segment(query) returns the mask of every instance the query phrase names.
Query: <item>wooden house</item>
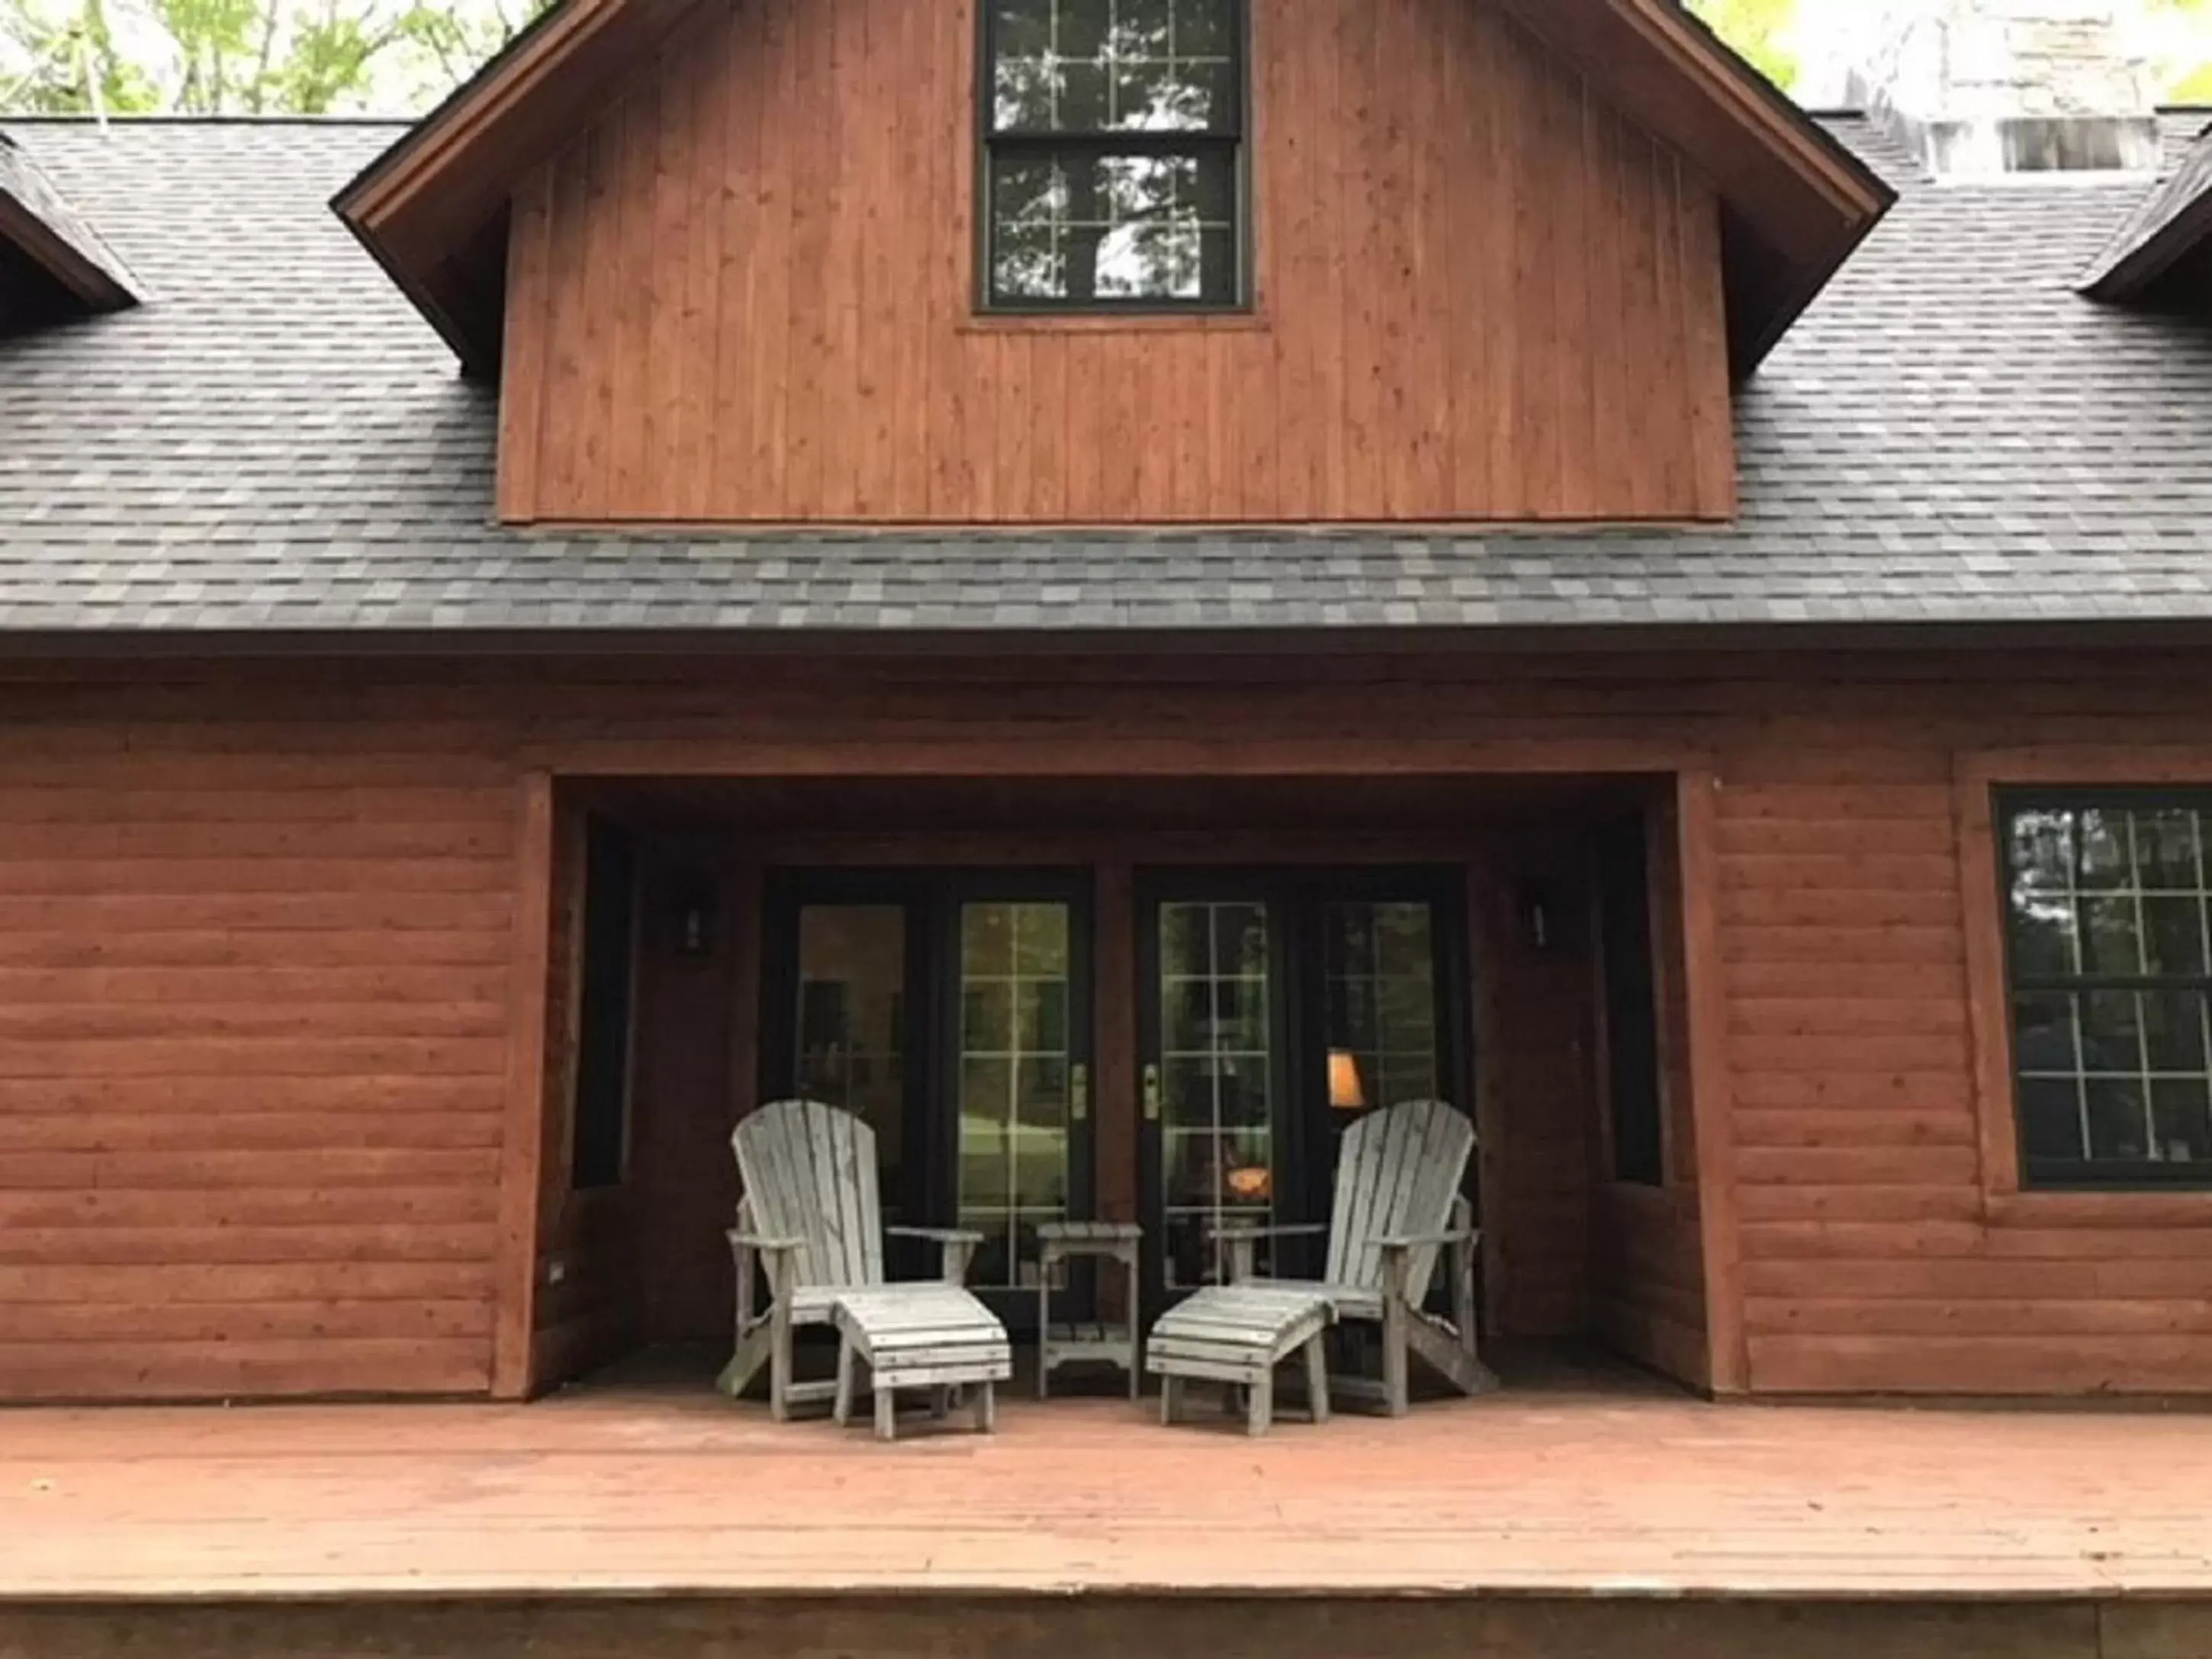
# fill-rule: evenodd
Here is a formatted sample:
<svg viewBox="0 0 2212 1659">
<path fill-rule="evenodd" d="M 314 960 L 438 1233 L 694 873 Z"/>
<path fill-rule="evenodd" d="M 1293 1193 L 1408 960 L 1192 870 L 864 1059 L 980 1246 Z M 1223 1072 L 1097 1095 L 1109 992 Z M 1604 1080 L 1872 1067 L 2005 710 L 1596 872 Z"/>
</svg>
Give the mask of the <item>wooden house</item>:
<svg viewBox="0 0 2212 1659">
<path fill-rule="evenodd" d="M 1345 1125 L 1394 1099 L 1441 1097 L 1475 1116 L 1484 1336 L 1587 1342 L 1711 1397 L 2212 1395 L 2212 390 L 2206 112 L 2154 116 L 2147 169 L 1941 178 L 1895 118 L 1803 113 L 1670 0 L 565 0 L 419 123 L 10 120 L 0 165 L 0 1401 L 541 1395 L 644 1348 L 728 1343 L 732 1125 L 759 1101 L 804 1093 L 869 1117 L 892 1211 L 987 1232 L 976 1282 L 1018 1320 L 1048 1218 L 1140 1221 L 1148 1308 L 1206 1279 L 1224 1220 L 1312 1214 Z"/>
</svg>

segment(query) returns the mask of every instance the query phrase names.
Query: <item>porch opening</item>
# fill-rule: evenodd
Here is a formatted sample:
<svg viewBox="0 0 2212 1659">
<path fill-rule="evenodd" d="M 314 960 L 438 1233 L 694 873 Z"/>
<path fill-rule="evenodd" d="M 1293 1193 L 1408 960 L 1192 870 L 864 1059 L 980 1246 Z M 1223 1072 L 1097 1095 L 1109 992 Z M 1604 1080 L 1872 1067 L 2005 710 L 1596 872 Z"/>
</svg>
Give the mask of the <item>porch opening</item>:
<svg viewBox="0 0 2212 1659">
<path fill-rule="evenodd" d="M 886 1216 L 984 1234 L 970 1284 L 1022 1337 L 1034 1329 L 1040 1223 L 1095 1218 L 1142 1224 L 1144 1318 L 1224 1271 L 1218 1232 L 1241 1221 L 1326 1221 L 1341 1134 L 1367 1113 L 1410 1099 L 1444 1099 L 1474 1119 L 1480 1144 L 1468 1188 L 1483 1232 L 1478 1304 L 1486 1342 L 1560 1341 L 1608 1349 L 1695 1387 L 1705 1382 L 1704 1298 L 1686 1066 L 1670 778 L 1339 778 L 1246 780 L 571 780 L 558 786 L 545 1109 L 550 1115 L 538 1231 L 532 1385 L 546 1389 L 651 1347 L 691 1352 L 702 1384 L 729 1349 L 735 1295 L 725 1231 L 738 1198 L 730 1131 L 758 1103 L 799 1094 L 854 1111 L 874 1127 Z M 1120 1290 L 1076 1271 L 1063 1292 L 1116 1314 Z M 1292 1242 L 1272 1267 L 1310 1275 L 1319 1246 Z M 609 1051 L 626 1055 L 618 1113 L 607 1111 Z"/>
</svg>

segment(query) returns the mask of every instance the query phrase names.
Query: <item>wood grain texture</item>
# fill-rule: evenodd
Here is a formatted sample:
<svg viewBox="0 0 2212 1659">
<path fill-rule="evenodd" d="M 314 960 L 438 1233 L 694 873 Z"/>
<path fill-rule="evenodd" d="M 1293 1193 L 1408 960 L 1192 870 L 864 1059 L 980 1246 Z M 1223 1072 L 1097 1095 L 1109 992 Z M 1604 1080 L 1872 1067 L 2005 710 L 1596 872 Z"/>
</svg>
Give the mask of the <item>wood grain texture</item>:
<svg viewBox="0 0 2212 1659">
<path fill-rule="evenodd" d="M 1719 778 L 1697 881 L 1684 852 L 1686 981 L 1665 997 L 1691 1058 L 1669 1115 L 1671 1174 L 1687 1146 L 1709 1228 L 1707 1050 L 1723 1065 L 1739 1259 L 1740 1309 L 1750 1392 L 2199 1393 L 2212 1388 L 2212 1197 L 1991 1191 L 1982 1165 L 1986 1023 L 1970 1018 L 1967 877 L 1955 855 L 1960 757 L 1987 754 L 1999 780 L 2174 782 L 2212 775 L 2200 721 L 2212 674 L 2191 657 L 2112 654 L 1342 659 L 1270 657 L 783 660 L 768 675 L 702 662 L 10 665 L 0 690 L 0 1395 L 20 1397 L 489 1389 L 512 1052 L 520 780 L 605 770 L 594 787 L 732 824 L 732 856 L 970 857 L 974 823 L 1025 825 L 1027 854 L 1058 860 L 1057 833 L 1132 863 L 1275 850 L 1303 860 L 1384 830 L 1393 854 L 1472 865 L 1475 934 L 1484 1156 L 1497 1248 L 1486 1282 L 1504 1320 L 1587 1329 L 1634 1267 L 1652 1312 L 1690 1321 L 1688 1253 L 1640 1215 L 1592 1242 L 1584 961 L 1533 962 L 1510 943 L 1511 882 L 1544 869 L 1561 836 L 1554 792 L 1704 770 Z M 550 1376 L 634 1331 L 635 1269 L 541 1285 Z M 639 1260 L 612 1218 L 552 1206 L 540 1249 Z M 686 1099 L 748 1086 L 704 1051 L 744 1039 L 719 1028 L 651 1076 Z M 712 1102 L 665 1161 L 704 1160 L 684 1227 L 704 1225 L 727 1120 Z M 573 817 L 556 825 L 550 954 L 565 961 L 570 868 Z M 702 1020 L 726 993 L 671 965 L 653 995 Z M 548 1115 L 545 1166 L 565 1183 L 566 1110 Z M 571 975 L 548 984 L 548 1033 L 570 1030 Z M 671 1331 L 709 1311 L 684 1291 L 657 1304 Z M 1498 838 L 1532 848 L 1525 871 L 1483 862 Z M 546 1095 L 563 1098 L 564 1044 L 548 1039 Z M 1458 789 L 1454 768 L 1531 775 Z M 1113 1206 L 1132 1176 L 1101 1166 L 1101 1197 Z M 1131 1086 L 1101 1069 L 1101 1115 Z M 859 793 L 838 819 L 823 780 Z"/>
<path fill-rule="evenodd" d="M 547 1003 L 551 978 L 556 817 L 552 779 L 544 773 L 525 775 L 518 791 L 515 853 L 515 906 L 510 969 L 507 1061 L 501 1142 L 497 1304 L 491 1371 L 491 1389 L 496 1397 L 520 1400 L 532 1392 L 531 1352 L 539 1278 L 537 1249 L 545 1158 Z"/>
<path fill-rule="evenodd" d="M 510 520 L 817 523 L 1234 523 L 1722 519 L 1734 513 L 1734 465 L 1717 199 L 1674 156 L 1614 116 L 1582 79 L 1495 10 L 1455 0 L 1253 0 L 1255 313 L 1223 319 L 1001 319 L 975 314 L 973 0 L 919 14 L 904 0 L 709 0 L 622 95 L 520 191 L 510 260 L 508 356 L 521 370 L 502 406 L 501 514 Z"/>
<path fill-rule="evenodd" d="M 1711 1601 L 2044 1604 L 2027 1629 L 2063 1633 L 2105 1603 L 2200 1605 L 2212 1590 L 2212 1544 L 2202 1526 L 2202 1420 L 2160 1413 L 2006 1413 L 1798 1406 L 1783 1413 L 1713 1406 L 1618 1373 L 1572 1373 L 1552 1384 L 1510 1374 L 1504 1395 L 1429 1401 L 1400 1421 L 1344 1411 L 1323 1428 L 1289 1423 L 1256 1443 L 1209 1412 L 1171 1435 L 1123 1398 L 1007 1399 L 997 1436 L 920 1431 L 899 1455 L 820 1422 L 779 1425 L 693 1386 L 589 1386 L 533 1407 L 421 1404 L 218 1413 L 173 1408 L 24 1413 L 0 1450 L 0 1620 L 21 1620 L 26 1597 L 123 1598 L 165 1614 L 130 1652 L 199 1652 L 171 1600 L 293 1605 L 322 1596 L 356 1617 L 370 1603 L 500 1598 L 544 1618 L 554 1602 L 647 1598 L 678 1608 L 714 1595 L 774 1598 L 790 1608 L 818 1656 L 879 1650 L 797 1597 L 836 1596 L 850 1609 L 961 1606 L 959 1595 L 1019 1597 L 1040 1619 L 1086 1607 L 1234 1605 L 1187 1647 L 1156 1622 L 1097 1646 L 964 1623 L 959 1651 L 1395 1655 L 1485 1650 L 1328 1618 L 1331 1597 L 1363 1601 L 1370 1619 L 1510 1607 L 1527 1597 L 1588 1600 L 1646 1632 L 1644 1652 L 1887 1656 L 1918 1648 L 1851 1645 L 1826 1606 L 1760 1630 L 1765 1646 L 1712 1649 L 1662 1620 Z M 731 1654 L 777 1653 L 781 1643 L 749 1618 L 726 1630 Z M 658 1652 L 617 1620 L 583 1653 Z M 0 1648 L 51 1659 L 70 1653 L 0 1623 Z M 1969 1642 L 1955 1626 L 1945 1653 L 2008 1656 L 2049 1650 Z M 2189 1622 L 2145 1619 L 2141 1627 L 2178 1641 Z M 1547 1656 L 1593 1652 L 1564 1640 L 1534 1649 Z"/>
</svg>

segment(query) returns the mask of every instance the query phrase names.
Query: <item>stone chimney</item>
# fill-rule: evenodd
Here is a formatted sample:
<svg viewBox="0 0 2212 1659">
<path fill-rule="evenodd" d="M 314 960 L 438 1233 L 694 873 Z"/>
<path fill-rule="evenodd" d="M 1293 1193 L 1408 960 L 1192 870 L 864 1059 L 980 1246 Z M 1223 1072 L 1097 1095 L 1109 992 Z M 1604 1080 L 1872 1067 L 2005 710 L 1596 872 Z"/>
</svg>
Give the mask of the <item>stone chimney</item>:
<svg viewBox="0 0 2212 1659">
<path fill-rule="evenodd" d="M 1814 5 L 1865 5 L 1856 22 L 1851 100 L 1883 120 L 1939 177 L 1978 178 L 2057 172 L 2156 172 L 2162 158 L 2155 76 L 2147 50 L 2142 0 L 1811 0 Z"/>
</svg>

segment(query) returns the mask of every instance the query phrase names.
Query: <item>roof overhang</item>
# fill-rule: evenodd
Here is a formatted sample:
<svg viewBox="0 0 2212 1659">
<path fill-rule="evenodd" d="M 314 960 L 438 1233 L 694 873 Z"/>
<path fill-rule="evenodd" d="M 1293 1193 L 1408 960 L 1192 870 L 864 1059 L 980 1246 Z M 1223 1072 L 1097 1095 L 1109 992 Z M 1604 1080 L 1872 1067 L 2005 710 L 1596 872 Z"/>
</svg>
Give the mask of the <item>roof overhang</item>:
<svg viewBox="0 0 2212 1659">
<path fill-rule="evenodd" d="M 2099 301 L 2124 304 L 2154 297 L 2166 277 L 2185 270 L 2212 272 L 2212 126 L 2208 128 L 2172 175 L 2154 188 L 2081 281 L 2080 292 Z"/>
<path fill-rule="evenodd" d="M 1868 167 L 1674 0 L 1499 0 L 1533 34 L 1575 65 L 1602 94 L 1710 179 L 1723 204 L 1723 235 L 1732 367 L 1740 378 L 1753 370 L 1895 200 L 1894 193 Z M 496 374 L 502 334 L 507 203 L 528 169 L 574 134 L 635 64 L 660 43 L 695 0 L 564 0 L 340 192 L 332 206 L 475 374 Z"/>
<path fill-rule="evenodd" d="M 119 258 L 108 248 L 88 220 L 73 208 L 47 177 L 11 139 L 0 133 L 0 313 L 5 313 L 10 292 L 20 289 L 46 308 L 64 315 L 89 315 L 126 308 L 140 302 L 135 279 Z"/>
</svg>

